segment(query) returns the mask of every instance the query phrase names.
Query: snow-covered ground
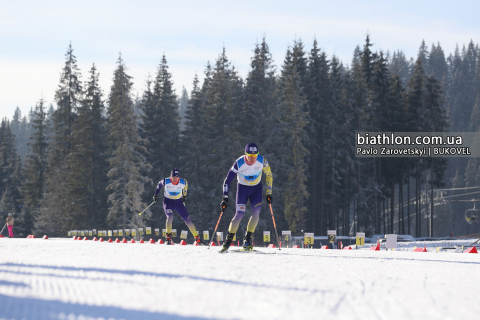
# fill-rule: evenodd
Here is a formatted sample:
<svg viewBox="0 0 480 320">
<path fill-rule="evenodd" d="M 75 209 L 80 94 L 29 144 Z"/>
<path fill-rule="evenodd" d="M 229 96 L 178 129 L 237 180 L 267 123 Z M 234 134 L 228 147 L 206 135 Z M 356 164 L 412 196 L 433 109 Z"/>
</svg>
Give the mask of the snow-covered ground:
<svg viewBox="0 0 480 320">
<path fill-rule="evenodd" d="M 445 252 L 418 253 L 399 250 L 395 251 L 287 249 L 278 250 L 259 247 L 260 251 L 274 254 L 217 253 L 218 247 L 212 248 L 174 245 L 105 243 L 67 239 L 0 239 L 0 319 L 263 319 L 476 319 L 480 314 L 480 255 Z"/>
</svg>

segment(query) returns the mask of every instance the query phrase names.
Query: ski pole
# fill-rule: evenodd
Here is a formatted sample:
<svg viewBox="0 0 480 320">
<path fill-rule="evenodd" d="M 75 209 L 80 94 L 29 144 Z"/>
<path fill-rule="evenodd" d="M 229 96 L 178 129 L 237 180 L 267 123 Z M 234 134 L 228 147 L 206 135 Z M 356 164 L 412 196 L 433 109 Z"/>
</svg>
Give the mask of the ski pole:
<svg viewBox="0 0 480 320">
<path fill-rule="evenodd" d="M 270 207 L 272 218 L 275 230 L 277 242 L 278 247 L 279 245 L 279 250 L 281 250 L 281 242 L 278 237 L 278 234 L 275 221 L 274 218 L 273 211 L 271 203 L 269 205 Z"/>
<path fill-rule="evenodd" d="M 141 212 L 140 211 L 139 215 L 142 215 L 143 211 L 144 212 L 149 208 L 156 202 L 154 200 L 150 205 Z"/>
<path fill-rule="evenodd" d="M 217 222 L 216 226 L 214 230 L 214 232 L 212 236 L 212 240 L 209 244 L 208 249 L 210 248 L 212 242 L 213 242 L 216 232 L 217 229 L 222 216 L 224 212 L 225 211 L 221 211 L 221 213 Z"/>
<path fill-rule="evenodd" d="M 0 234 L 2 234 L 4 229 L 5 229 L 5 228 L 7 224 L 8 223 L 6 223 L 0 232 Z"/>
</svg>

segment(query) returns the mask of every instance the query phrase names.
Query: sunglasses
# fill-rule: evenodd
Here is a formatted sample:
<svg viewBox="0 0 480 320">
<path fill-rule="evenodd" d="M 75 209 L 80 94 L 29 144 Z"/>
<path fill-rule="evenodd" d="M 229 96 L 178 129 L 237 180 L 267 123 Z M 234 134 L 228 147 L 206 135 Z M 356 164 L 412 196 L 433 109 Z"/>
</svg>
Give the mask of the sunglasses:
<svg viewBox="0 0 480 320">
<path fill-rule="evenodd" d="M 250 154 L 246 153 L 246 156 L 251 157 L 256 157 L 259 155 L 257 154 Z"/>
</svg>

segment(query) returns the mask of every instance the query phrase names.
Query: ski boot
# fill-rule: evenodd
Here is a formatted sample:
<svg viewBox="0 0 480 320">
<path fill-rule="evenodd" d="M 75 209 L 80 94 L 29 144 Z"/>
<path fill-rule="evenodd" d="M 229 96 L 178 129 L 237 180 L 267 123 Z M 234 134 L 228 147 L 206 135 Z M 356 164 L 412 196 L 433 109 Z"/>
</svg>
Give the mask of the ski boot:
<svg viewBox="0 0 480 320">
<path fill-rule="evenodd" d="M 202 245 L 207 246 L 208 244 L 202 240 L 200 236 L 198 234 L 195 238 L 195 242 L 199 245 Z"/>
<path fill-rule="evenodd" d="M 172 239 L 171 238 L 171 233 L 166 233 L 166 237 L 165 244 L 168 245 L 172 245 L 173 243 Z"/>
<path fill-rule="evenodd" d="M 252 240 L 253 232 L 248 232 L 248 230 L 244 238 L 243 246 L 243 250 L 246 251 L 253 251 L 253 244 Z"/>
<path fill-rule="evenodd" d="M 222 248 L 219 252 L 219 253 L 223 253 L 227 251 L 232 243 L 235 235 L 235 233 L 228 233 L 227 238 L 225 242 L 222 247 Z"/>
</svg>

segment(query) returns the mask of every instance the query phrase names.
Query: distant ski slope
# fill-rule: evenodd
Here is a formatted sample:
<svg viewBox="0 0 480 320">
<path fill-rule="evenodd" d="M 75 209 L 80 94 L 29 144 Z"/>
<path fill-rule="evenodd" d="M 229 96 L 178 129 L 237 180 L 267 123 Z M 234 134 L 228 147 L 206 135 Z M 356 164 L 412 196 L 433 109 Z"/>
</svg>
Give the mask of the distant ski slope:
<svg viewBox="0 0 480 320">
<path fill-rule="evenodd" d="M 0 239 L 0 319 L 260 319 L 476 319 L 480 313 L 478 299 L 480 292 L 480 254 L 394 252 L 359 250 L 342 251 L 337 250 L 284 249 L 273 254 L 217 254 L 218 247 L 169 246 L 154 244 L 131 244 L 103 243 L 65 239 Z M 260 251 L 271 252 L 276 249 L 259 248 Z"/>
</svg>

